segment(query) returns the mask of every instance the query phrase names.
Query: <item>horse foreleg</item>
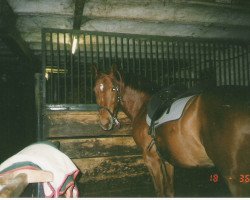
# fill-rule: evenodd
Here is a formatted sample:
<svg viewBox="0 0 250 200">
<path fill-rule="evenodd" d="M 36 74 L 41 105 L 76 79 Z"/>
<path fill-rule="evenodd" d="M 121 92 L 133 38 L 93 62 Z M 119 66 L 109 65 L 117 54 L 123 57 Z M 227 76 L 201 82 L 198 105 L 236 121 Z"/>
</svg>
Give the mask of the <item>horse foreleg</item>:
<svg viewBox="0 0 250 200">
<path fill-rule="evenodd" d="M 143 156 L 145 163 L 149 170 L 151 176 L 152 176 L 157 197 L 158 196 L 164 197 L 165 196 L 169 197 L 173 197 L 174 195 L 173 178 L 174 174 L 174 167 L 168 163 L 165 163 L 165 162 L 161 160 L 156 151 L 153 147 L 150 151 L 146 150 L 143 155 Z"/>
</svg>

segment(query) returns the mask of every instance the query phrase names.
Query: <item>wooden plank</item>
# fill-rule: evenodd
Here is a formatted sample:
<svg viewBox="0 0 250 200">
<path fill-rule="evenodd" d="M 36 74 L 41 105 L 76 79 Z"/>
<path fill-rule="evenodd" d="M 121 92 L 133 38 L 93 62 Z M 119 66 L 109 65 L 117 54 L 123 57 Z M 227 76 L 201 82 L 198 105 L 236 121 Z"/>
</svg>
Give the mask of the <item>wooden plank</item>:
<svg viewBox="0 0 250 200">
<path fill-rule="evenodd" d="M 72 139 L 50 140 L 53 142 L 60 142 L 60 150 L 70 157 L 72 159 L 81 158 L 100 157 L 115 156 L 136 155 L 141 155 L 139 148 L 136 145 L 132 137 L 131 136 L 129 137 L 121 136 L 119 137 L 95 138 L 73 139 Z"/>
<path fill-rule="evenodd" d="M 98 123 L 98 111 L 46 111 L 44 119 L 45 127 L 44 125 L 45 135 L 50 138 L 57 137 L 62 137 L 85 136 L 97 136 L 104 135 L 102 136 L 113 135 L 131 135 L 131 123 L 125 114 L 121 112 L 118 114 L 118 118 L 121 123 L 121 128 L 119 129 L 114 128 L 114 129 L 110 131 L 106 131 L 102 130 Z"/>
<path fill-rule="evenodd" d="M 128 177 L 132 177 L 144 175 L 149 175 L 149 173 L 142 159 L 142 156 L 135 155 L 129 156 L 117 156 L 107 157 L 91 158 L 75 159 L 71 159 L 80 170 L 84 176 L 78 181 L 82 183 L 87 183 L 88 181 L 95 180 L 102 180 L 123 178 Z"/>
</svg>

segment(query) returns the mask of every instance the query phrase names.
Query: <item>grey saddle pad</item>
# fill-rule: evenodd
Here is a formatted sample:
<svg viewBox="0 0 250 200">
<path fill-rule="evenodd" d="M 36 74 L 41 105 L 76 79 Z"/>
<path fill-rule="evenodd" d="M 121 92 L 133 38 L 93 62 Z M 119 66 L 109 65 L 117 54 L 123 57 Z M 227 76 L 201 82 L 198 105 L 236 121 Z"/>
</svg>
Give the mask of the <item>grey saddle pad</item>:
<svg viewBox="0 0 250 200">
<path fill-rule="evenodd" d="M 181 98 L 175 101 L 171 104 L 170 108 L 167 108 L 160 117 L 156 120 L 155 119 L 154 126 L 156 127 L 166 122 L 178 119 L 180 118 L 187 103 L 191 98 L 195 96 L 196 95 L 192 95 L 187 97 Z M 149 126 L 151 125 L 151 119 L 147 113 L 146 121 Z"/>
</svg>

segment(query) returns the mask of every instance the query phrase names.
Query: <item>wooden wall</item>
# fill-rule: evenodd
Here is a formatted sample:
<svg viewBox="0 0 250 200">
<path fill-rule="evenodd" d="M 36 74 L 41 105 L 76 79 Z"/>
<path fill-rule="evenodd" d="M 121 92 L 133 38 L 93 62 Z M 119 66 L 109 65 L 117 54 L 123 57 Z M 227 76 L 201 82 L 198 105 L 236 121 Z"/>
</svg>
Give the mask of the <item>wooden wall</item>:
<svg viewBox="0 0 250 200">
<path fill-rule="evenodd" d="M 153 184 L 148 172 L 143 162 L 140 150 L 137 147 L 131 135 L 131 128 L 129 119 L 125 115 L 124 113 L 119 113 L 118 117 L 122 125 L 120 129 L 115 128 L 110 131 L 103 131 L 98 124 L 98 115 L 97 111 L 55 111 L 47 110 L 44 119 L 44 132 L 47 138 L 56 143 L 60 141 L 60 150 L 70 157 L 75 164 L 81 170 L 82 176 L 79 181 L 80 192 L 82 196 L 96 197 L 97 196 L 117 196 L 123 197 L 126 193 L 126 197 L 154 196 Z"/>
</svg>

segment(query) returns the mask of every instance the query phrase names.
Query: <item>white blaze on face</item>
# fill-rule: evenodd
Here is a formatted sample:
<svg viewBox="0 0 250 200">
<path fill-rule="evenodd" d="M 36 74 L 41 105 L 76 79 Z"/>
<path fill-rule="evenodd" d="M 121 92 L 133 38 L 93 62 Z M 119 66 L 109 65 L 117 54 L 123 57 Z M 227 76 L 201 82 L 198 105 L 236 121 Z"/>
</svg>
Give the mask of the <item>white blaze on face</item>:
<svg viewBox="0 0 250 200">
<path fill-rule="evenodd" d="M 104 85 L 102 84 L 100 84 L 100 89 L 103 93 L 104 87 Z"/>
</svg>

